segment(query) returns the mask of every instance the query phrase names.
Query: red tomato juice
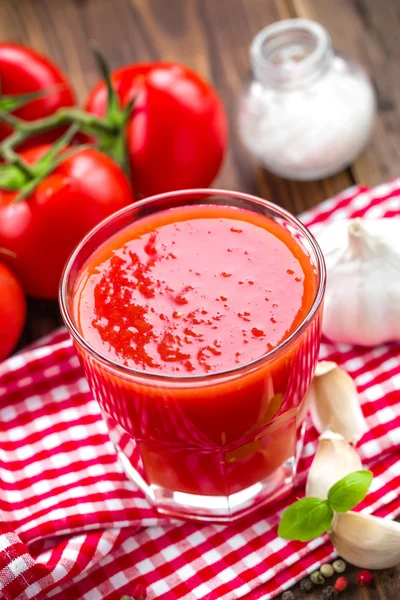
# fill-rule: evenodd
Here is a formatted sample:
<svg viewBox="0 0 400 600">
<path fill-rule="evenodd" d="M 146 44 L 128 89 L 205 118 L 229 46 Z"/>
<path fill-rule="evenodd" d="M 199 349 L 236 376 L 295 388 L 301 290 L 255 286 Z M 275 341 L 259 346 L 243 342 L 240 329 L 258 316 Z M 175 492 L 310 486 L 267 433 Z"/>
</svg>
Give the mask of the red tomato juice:
<svg viewBox="0 0 400 600">
<path fill-rule="evenodd" d="M 301 401 L 310 382 L 318 351 L 319 315 L 315 318 L 315 324 L 270 360 L 258 360 L 289 337 L 308 315 L 317 292 L 317 275 L 308 255 L 287 229 L 261 214 L 229 206 L 197 205 L 165 210 L 134 222 L 109 238 L 89 258 L 77 279 L 73 297 L 73 313 L 76 327 L 87 342 L 101 355 L 115 364 L 115 369 L 83 359 L 87 375 L 111 430 L 117 427 L 131 444 L 130 460 L 137 453 L 146 483 L 165 489 L 200 495 L 228 496 L 267 478 L 293 455 L 300 419 Z"/>
</svg>

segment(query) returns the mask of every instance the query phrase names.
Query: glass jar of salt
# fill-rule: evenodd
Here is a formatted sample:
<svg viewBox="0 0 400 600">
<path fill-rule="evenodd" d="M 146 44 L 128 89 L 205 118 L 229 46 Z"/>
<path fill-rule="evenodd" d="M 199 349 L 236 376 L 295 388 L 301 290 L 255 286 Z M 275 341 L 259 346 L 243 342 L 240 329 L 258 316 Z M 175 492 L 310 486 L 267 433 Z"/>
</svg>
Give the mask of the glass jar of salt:
<svg viewBox="0 0 400 600">
<path fill-rule="evenodd" d="M 289 19 L 271 25 L 262 30 L 254 39 L 250 49 L 253 77 L 240 98 L 238 119 L 240 136 L 247 149 L 270 171 L 285 178 L 297 180 L 314 180 L 334 174 L 352 162 L 367 143 L 372 128 L 375 111 L 375 94 L 369 78 L 359 65 L 334 52 L 328 32 L 319 23 L 301 19 Z"/>
</svg>

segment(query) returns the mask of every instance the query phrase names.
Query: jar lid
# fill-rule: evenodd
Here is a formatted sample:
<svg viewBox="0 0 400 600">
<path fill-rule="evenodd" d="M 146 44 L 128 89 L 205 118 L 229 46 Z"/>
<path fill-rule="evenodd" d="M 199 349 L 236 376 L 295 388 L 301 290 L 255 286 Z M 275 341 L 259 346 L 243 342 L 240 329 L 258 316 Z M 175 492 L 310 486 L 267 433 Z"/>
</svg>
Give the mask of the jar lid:
<svg viewBox="0 0 400 600">
<path fill-rule="evenodd" d="M 295 85 L 320 73 L 327 65 L 333 56 L 331 39 L 326 29 L 314 21 L 303 19 L 286 19 L 268 26 L 259 32 L 253 40 L 250 49 L 250 57 L 255 76 L 262 81 L 269 81 L 277 85 L 285 87 Z"/>
</svg>

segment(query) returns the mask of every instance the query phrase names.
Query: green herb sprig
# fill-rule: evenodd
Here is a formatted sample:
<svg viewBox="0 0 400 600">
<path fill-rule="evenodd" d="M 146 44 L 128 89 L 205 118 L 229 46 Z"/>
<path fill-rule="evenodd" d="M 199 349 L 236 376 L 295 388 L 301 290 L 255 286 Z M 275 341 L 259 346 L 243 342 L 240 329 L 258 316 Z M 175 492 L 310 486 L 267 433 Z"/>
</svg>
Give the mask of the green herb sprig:
<svg viewBox="0 0 400 600">
<path fill-rule="evenodd" d="M 372 482 L 373 476 L 372 471 L 362 470 L 351 473 L 340 480 L 329 489 L 327 500 L 316 498 L 305 498 L 297 501 L 284 511 L 278 530 L 278 535 L 285 539 L 306 542 L 318 537 L 327 532 L 331 527 L 335 512 L 343 513 L 353 509 L 365 498 Z"/>
</svg>

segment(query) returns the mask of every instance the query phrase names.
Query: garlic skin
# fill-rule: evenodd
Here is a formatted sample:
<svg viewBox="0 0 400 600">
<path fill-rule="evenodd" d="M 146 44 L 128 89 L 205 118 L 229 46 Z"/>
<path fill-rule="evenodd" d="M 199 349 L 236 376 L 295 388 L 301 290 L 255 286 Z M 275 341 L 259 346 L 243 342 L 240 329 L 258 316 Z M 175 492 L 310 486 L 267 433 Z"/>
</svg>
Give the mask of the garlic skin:
<svg viewBox="0 0 400 600">
<path fill-rule="evenodd" d="M 313 232 L 323 252 L 327 269 L 327 286 L 325 295 L 322 331 L 333 342 L 367 346 L 372 346 L 400 339 L 400 218 L 373 219 L 355 219 L 338 221 L 324 227 L 315 227 Z"/>
<path fill-rule="evenodd" d="M 329 361 L 323 361 L 317 364 L 313 380 L 306 394 L 306 399 L 314 426 L 321 435 L 329 427 L 339 434 L 348 442 L 357 443 L 368 429 L 368 427 L 362 412 L 358 397 L 356 386 L 351 376 L 342 369 L 336 363 Z"/>
<path fill-rule="evenodd" d="M 326 499 L 330 488 L 338 481 L 347 475 L 351 473 L 362 469 L 361 459 L 356 451 L 341 435 L 327 429 L 320 437 L 317 450 L 308 474 L 305 493 L 307 497 Z"/>
<path fill-rule="evenodd" d="M 393 567 L 400 563 L 400 523 L 360 513 L 350 511 L 346 513 L 336 513 L 333 523 L 330 538 L 337 552 L 345 560 L 358 567 L 366 569 L 383 569 Z"/>
</svg>

